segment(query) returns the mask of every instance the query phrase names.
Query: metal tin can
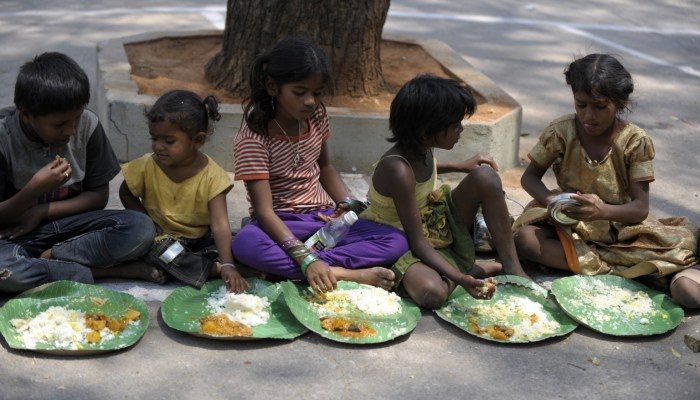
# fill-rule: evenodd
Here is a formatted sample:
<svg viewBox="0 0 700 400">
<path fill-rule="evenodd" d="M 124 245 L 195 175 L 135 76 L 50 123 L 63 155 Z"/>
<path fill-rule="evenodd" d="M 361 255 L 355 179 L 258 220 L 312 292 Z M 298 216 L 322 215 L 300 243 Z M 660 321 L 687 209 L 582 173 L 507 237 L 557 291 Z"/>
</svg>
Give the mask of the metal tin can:
<svg viewBox="0 0 700 400">
<path fill-rule="evenodd" d="M 550 203 L 547 208 L 550 218 L 559 224 L 563 225 L 568 226 L 576 225 L 579 221 L 566 215 L 562 210 L 562 207 L 568 205 L 580 205 L 580 203 L 576 201 L 571 198 L 574 193 L 563 193 L 554 197 Z"/>
<path fill-rule="evenodd" d="M 478 212 L 475 217 L 475 220 L 473 230 L 473 240 L 475 251 L 481 253 L 485 253 L 492 252 L 493 248 L 492 237 L 481 212 Z"/>
</svg>

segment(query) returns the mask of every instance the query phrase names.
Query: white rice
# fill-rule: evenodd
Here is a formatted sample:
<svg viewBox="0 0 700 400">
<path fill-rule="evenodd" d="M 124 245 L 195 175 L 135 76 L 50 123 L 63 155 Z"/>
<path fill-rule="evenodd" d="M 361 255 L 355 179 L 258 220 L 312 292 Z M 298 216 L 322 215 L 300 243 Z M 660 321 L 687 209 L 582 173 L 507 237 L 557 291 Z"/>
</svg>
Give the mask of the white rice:
<svg viewBox="0 0 700 400">
<path fill-rule="evenodd" d="M 20 335 L 20 338 L 25 346 L 30 349 L 36 349 L 38 343 L 43 343 L 55 349 L 79 350 L 88 344 L 86 335 L 93 331 L 85 325 L 85 313 L 79 310 L 68 309 L 60 306 L 53 306 L 29 319 L 11 319 L 10 323 Z M 106 327 L 99 331 L 101 337 L 100 342 L 113 339 L 116 334 Z M 127 325 L 136 325 L 141 324 L 139 320 L 132 321 Z"/>
<path fill-rule="evenodd" d="M 364 286 L 354 289 L 339 289 L 325 294 L 327 302 L 322 304 L 312 303 L 316 306 L 318 314 L 322 317 L 336 315 L 346 313 L 349 309 L 353 307 L 367 315 L 381 317 L 395 314 L 401 312 L 401 299 L 396 294 L 377 287 L 368 286 Z"/>
<path fill-rule="evenodd" d="M 212 293 L 207 299 L 207 308 L 214 315 L 222 314 L 228 317 L 231 321 L 250 326 L 255 326 L 267 323 L 269 316 L 270 304 L 268 298 L 250 294 L 240 294 L 230 293 L 224 285 L 220 289 Z"/>
<path fill-rule="evenodd" d="M 63 349 L 78 350 L 85 341 L 85 335 L 91 331 L 85 324 L 85 314 L 80 311 L 67 309 L 63 307 L 54 306 L 30 319 L 12 319 L 10 322 L 21 336 L 21 339 L 26 347 L 34 349 L 38 343 L 45 343 L 57 349 Z"/>
<path fill-rule="evenodd" d="M 510 340 L 531 340 L 554 333 L 560 326 L 559 322 L 550 320 L 545 312 L 541 303 L 532 300 L 526 297 L 519 297 L 513 296 L 508 299 L 508 301 L 498 300 L 490 304 L 479 305 L 472 308 L 471 311 L 476 314 L 489 318 L 496 325 L 508 326 L 515 331 Z M 508 317 L 517 317 L 520 322 L 517 324 L 509 323 Z M 531 317 L 534 317 L 536 321 L 532 322 Z"/>
<path fill-rule="evenodd" d="M 592 324 L 610 324 L 613 328 L 617 329 L 630 322 L 636 322 L 642 325 L 650 324 L 649 317 L 659 316 L 659 311 L 655 309 L 653 302 L 646 292 L 611 285 L 599 280 L 582 281 L 576 289 L 574 295 L 570 302 L 582 310 L 587 310 L 578 317 L 585 323 Z M 666 318 L 665 313 L 660 313 L 661 318 Z"/>
</svg>

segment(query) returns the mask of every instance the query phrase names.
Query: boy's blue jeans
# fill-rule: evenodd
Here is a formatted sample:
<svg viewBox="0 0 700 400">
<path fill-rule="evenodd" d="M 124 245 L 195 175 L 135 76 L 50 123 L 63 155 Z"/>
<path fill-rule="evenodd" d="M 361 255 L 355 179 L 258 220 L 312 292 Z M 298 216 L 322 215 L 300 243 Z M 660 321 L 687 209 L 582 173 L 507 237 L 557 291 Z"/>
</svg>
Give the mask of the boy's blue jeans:
<svg viewBox="0 0 700 400">
<path fill-rule="evenodd" d="M 60 280 L 69 280 L 86 283 L 93 283 L 93 278 L 90 268 L 107 268 L 121 262 L 138 258 L 146 253 L 153 242 L 155 231 L 152 221 L 146 214 L 128 210 L 98 210 L 66 217 L 42 224 L 29 233 L 13 240 L 0 239 L 0 292 L 20 292 L 45 283 Z M 54 259 L 44 259 L 38 258 L 42 252 L 50 248 Z"/>
</svg>

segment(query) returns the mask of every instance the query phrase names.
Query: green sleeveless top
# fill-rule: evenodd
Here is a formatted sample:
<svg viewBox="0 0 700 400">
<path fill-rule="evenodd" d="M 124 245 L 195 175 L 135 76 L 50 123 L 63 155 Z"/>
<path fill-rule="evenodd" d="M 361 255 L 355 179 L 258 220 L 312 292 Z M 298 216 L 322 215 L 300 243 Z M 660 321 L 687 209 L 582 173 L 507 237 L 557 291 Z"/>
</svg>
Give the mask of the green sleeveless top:
<svg viewBox="0 0 700 400">
<path fill-rule="evenodd" d="M 403 230 L 393 199 L 377 192 L 372 183 L 369 188 L 368 195 L 369 206 L 360 216 L 360 218 L 392 226 L 398 229 Z M 431 176 L 424 182 L 416 182 L 415 191 L 415 196 L 418 207 L 423 215 L 428 207 L 428 195 L 436 189 L 437 171 L 437 162 L 433 157 L 433 170 Z M 400 155 L 390 155 L 386 157 L 399 157 L 410 166 L 410 162 Z"/>
</svg>

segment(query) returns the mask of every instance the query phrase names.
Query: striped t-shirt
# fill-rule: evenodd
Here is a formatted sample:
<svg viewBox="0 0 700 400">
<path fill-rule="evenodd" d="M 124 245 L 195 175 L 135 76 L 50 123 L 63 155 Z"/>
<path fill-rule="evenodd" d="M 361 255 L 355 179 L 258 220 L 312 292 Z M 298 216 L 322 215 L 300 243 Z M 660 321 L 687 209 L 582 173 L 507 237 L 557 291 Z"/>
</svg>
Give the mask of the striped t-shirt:
<svg viewBox="0 0 700 400">
<path fill-rule="evenodd" d="M 325 109 L 322 105 L 307 119 L 309 131 L 300 136 L 287 138 L 281 134 L 261 134 L 253 132 L 245 122 L 234 139 L 234 156 L 235 180 L 251 181 L 256 180 L 269 180 L 272 196 L 273 207 L 274 211 L 293 212 L 303 212 L 332 206 L 331 199 L 320 184 L 320 168 L 318 162 L 322 145 L 330 136 L 329 123 Z M 297 148 L 299 144 L 300 163 L 295 169 L 293 166 L 293 159 Z M 250 203 L 249 192 L 247 198 Z"/>
</svg>

